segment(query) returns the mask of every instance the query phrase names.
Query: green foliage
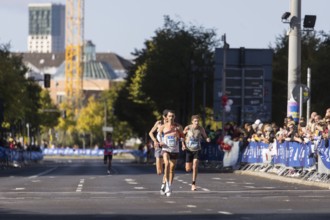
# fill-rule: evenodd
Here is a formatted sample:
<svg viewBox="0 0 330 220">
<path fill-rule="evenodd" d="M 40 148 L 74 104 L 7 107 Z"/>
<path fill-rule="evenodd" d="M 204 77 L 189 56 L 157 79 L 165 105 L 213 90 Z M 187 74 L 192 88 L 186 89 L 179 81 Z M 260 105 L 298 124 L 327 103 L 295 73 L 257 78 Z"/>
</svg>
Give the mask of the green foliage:
<svg viewBox="0 0 330 220">
<path fill-rule="evenodd" d="M 25 114 L 26 108 L 25 104 L 29 99 L 27 91 L 28 89 L 28 82 L 23 75 L 27 72 L 27 70 L 22 61 L 22 57 L 18 56 L 12 56 L 9 50 L 9 45 L 0 45 L 0 99 L 2 99 L 4 106 L 4 120 L 7 122 L 13 122 L 18 120 L 22 120 L 25 118 Z"/>
<path fill-rule="evenodd" d="M 51 101 L 48 91 L 41 88 L 37 82 L 32 79 L 26 79 L 25 75 L 28 71 L 22 60 L 22 56 L 12 54 L 9 50 L 9 45 L 0 45 L 0 98 L 3 102 L 4 106 L 4 120 L 6 125 L 5 129 L 10 130 L 15 135 L 26 135 L 26 125 L 29 124 L 30 134 L 33 136 L 37 136 L 40 131 L 46 131 L 57 124 L 57 120 L 58 114 L 51 112 L 43 112 L 44 109 L 57 109 Z"/>
<path fill-rule="evenodd" d="M 307 68 L 310 67 L 312 72 L 311 81 L 311 111 L 315 111 L 324 117 L 325 110 L 330 107 L 330 97 L 323 94 L 327 93 L 326 89 L 330 82 L 329 72 L 330 64 L 328 61 L 330 58 L 330 36 L 321 31 L 322 32 L 303 32 L 301 46 L 301 83 L 307 85 Z M 288 69 L 288 38 L 283 32 L 283 35 L 277 38 L 274 50 L 273 71 L 273 120 L 282 126 L 283 119 L 286 115 L 287 107 L 287 91 Z"/>
<path fill-rule="evenodd" d="M 202 88 L 203 80 L 206 79 L 207 89 L 207 106 L 212 108 L 213 84 L 212 72 L 213 64 L 213 53 L 214 49 L 217 45 L 218 41 L 214 30 L 207 30 L 202 27 L 192 26 L 188 27 L 182 22 L 176 22 L 165 16 L 165 26 L 155 31 L 155 36 L 150 39 L 145 41 L 143 49 L 135 51 L 134 55 L 136 56 L 135 63 L 129 73 L 126 84 L 120 92 L 119 97 L 115 103 L 116 113 L 120 120 L 128 121 L 141 138 L 147 133 L 159 114 L 154 112 L 162 112 L 164 108 L 176 110 L 177 121 L 184 124 L 189 121 L 188 115 L 199 110 L 202 105 Z M 194 79 L 195 95 L 194 100 L 195 106 L 192 110 L 192 87 Z"/>
</svg>

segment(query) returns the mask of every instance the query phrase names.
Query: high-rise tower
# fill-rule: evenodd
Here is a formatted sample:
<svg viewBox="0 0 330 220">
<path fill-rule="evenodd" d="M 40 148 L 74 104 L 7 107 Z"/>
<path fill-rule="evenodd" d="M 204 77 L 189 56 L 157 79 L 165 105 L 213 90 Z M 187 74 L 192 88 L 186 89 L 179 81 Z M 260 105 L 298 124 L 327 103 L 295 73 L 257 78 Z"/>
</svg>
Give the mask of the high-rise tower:
<svg viewBox="0 0 330 220">
<path fill-rule="evenodd" d="M 30 52 L 47 53 L 64 52 L 65 48 L 65 6 L 61 4 L 45 3 L 40 3 L 36 4 L 29 4 L 29 24 L 28 47 L 28 51 Z"/>
</svg>

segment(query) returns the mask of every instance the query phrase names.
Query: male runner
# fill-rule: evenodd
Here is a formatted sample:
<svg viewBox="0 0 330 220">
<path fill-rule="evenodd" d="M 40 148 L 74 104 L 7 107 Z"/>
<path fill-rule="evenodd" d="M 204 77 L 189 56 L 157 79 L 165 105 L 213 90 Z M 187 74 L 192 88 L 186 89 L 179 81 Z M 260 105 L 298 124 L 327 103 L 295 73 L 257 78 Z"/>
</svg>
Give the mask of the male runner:
<svg viewBox="0 0 330 220">
<path fill-rule="evenodd" d="M 182 149 L 186 151 L 186 162 L 185 167 L 187 172 L 191 172 L 191 168 L 193 170 L 192 177 L 192 185 L 191 190 L 194 191 L 197 189 L 196 186 L 196 181 L 198 170 L 199 156 L 201 148 L 201 142 L 202 138 L 205 138 L 207 142 L 208 142 L 212 141 L 207 136 L 204 128 L 201 126 L 199 124 L 200 117 L 197 115 L 193 115 L 191 118 L 191 124 L 185 127 L 185 128 L 183 132 L 185 135 L 185 145 L 183 145 Z"/>
<path fill-rule="evenodd" d="M 174 177 L 174 172 L 176 164 L 179 154 L 179 142 L 181 141 L 181 137 L 183 137 L 182 126 L 174 122 L 175 114 L 173 110 L 168 110 L 168 113 L 166 115 L 166 122 L 159 129 L 159 133 L 161 134 L 160 139 L 160 145 L 162 148 L 164 163 L 165 164 L 164 173 L 166 183 L 165 194 L 166 196 L 170 196 L 172 192 L 172 185 Z"/>
</svg>

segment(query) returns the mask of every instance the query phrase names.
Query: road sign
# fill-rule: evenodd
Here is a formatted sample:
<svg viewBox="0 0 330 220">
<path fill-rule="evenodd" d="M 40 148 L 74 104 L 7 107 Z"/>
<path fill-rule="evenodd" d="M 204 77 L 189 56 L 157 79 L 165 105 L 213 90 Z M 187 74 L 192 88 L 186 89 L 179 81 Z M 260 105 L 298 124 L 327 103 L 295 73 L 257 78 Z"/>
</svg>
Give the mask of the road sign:
<svg viewBox="0 0 330 220">
<path fill-rule="evenodd" d="M 292 93 L 292 95 L 295 101 L 298 102 L 299 102 L 300 98 L 300 87 L 302 91 L 302 99 L 303 103 L 307 102 L 309 100 L 310 96 L 310 90 L 306 85 L 302 84 L 298 85 L 296 85 L 293 90 Z"/>
<path fill-rule="evenodd" d="M 102 127 L 102 131 L 105 132 L 113 132 L 113 127 L 104 127 L 106 126 Z"/>
</svg>

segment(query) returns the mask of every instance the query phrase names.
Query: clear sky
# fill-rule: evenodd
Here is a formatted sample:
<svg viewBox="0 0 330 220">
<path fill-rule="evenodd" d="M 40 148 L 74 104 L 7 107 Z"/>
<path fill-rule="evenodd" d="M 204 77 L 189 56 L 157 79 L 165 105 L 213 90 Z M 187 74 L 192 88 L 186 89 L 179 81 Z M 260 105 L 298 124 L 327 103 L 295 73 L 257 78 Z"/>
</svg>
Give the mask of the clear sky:
<svg viewBox="0 0 330 220">
<path fill-rule="evenodd" d="M 286 11 L 290 11 L 290 0 L 85 0 L 85 40 L 92 40 L 96 46 L 96 52 L 113 52 L 126 58 L 132 58 L 131 52 L 144 47 L 143 42 L 155 35 L 155 30 L 162 27 L 164 23 L 164 15 L 169 15 L 172 19 L 186 23 L 215 29 L 219 38 L 225 33 L 231 48 L 245 47 L 250 48 L 266 48 L 270 45 L 274 45 L 277 36 L 282 35 L 288 28 L 288 24 L 281 23 L 281 16 Z M 28 21 L 28 3 L 50 2 L 65 4 L 65 0 L 0 0 L 0 43 L 11 43 L 11 51 L 27 52 Z M 330 34 L 330 0 L 302 0 L 302 19 L 306 14 L 317 15 L 315 30 L 322 30 Z"/>
</svg>

